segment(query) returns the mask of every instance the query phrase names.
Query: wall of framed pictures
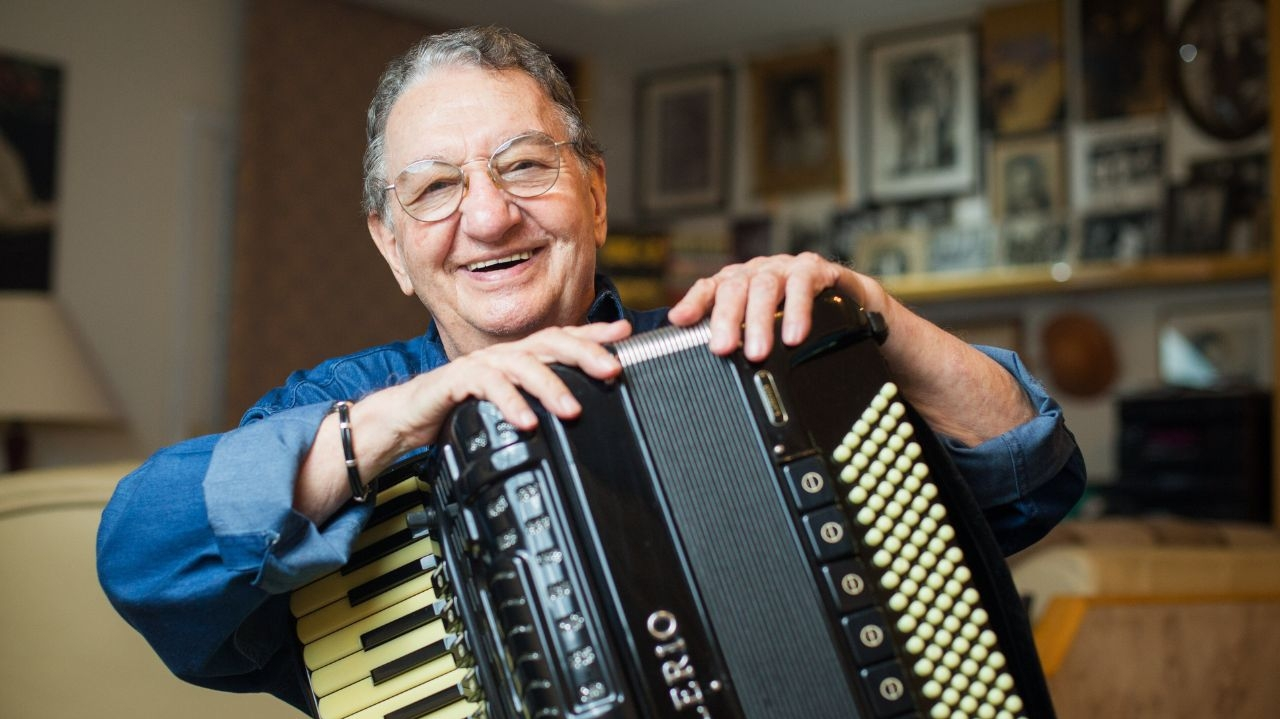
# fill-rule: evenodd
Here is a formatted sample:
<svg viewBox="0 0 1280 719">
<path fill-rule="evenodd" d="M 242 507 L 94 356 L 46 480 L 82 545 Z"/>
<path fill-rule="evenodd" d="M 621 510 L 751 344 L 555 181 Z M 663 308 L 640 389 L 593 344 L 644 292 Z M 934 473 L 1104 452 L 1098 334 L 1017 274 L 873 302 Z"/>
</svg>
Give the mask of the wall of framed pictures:
<svg viewBox="0 0 1280 719">
<path fill-rule="evenodd" d="M 1011 343 L 1063 404 L 1096 481 L 1106 483 L 1116 472 L 1116 398 L 1179 382 L 1161 368 L 1160 333 L 1187 305 L 1247 305 L 1249 341 L 1270 349 L 1270 140 L 1257 92 L 1267 90 L 1263 0 L 980 0 L 906 27 L 851 28 L 779 47 L 745 47 L 737 57 L 697 58 L 690 65 L 717 61 L 729 66 L 733 91 L 723 144 L 730 149 L 723 204 L 673 213 L 628 212 L 627 199 L 610 204 L 616 224 L 628 233 L 638 227 L 662 247 L 661 270 L 647 269 L 647 296 L 655 303 L 676 299 L 700 269 L 769 252 L 814 250 L 882 278 L 888 288 L 931 319 L 976 342 Z M 1091 314 L 1114 341 L 1118 369 L 1112 382 L 1089 396 L 1073 394 L 1050 374 L 1044 331 L 1066 310 Z M 780 99 L 786 86 L 831 87 L 810 93 L 813 141 L 839 159 L 839 169 L 788 182 L 776 170 L 792 143 L 770 139 L 789 103 Z M 629 187 L 626 163 L 610 165 L 611 190 Z M 1261 371 L 1249 381 L 1272 384 L 1272 376 Z M 1203 117 L 1209 107 L 1226 108 L 1217 119 Z"/>
<path fill-rule="evenodd" d="M 707 216 L 720 216 L 724 256 L 748 241 L 733 234 L 747 225 L 758 246 L 762 218 L 772 220 L 770 251 L 812 250 L 843 259 L 913 258 L 864 266 L 884 277 L 962 273 L 977 278 L 1030 268 L 1108 264 L 1127 265 L 1166 258 L 1264 256 L 1269 247 L 1266 45 L 1264 0 L 1026 0 L 980 5 L 963 16 L 924 21 L 917 26 L 835 34 L 775 50 L 751 48 L 715 64 L 717 83 L 729 78 L 734 91 L 704 90 L 718 103 L 715 120 L 681 128 L 700 135 L 696 145 L 729 148 L 709 197 L 715 201 L 664 212 L 650 173 L 637 181 L 635 225 L 672 229 L 671 251 L 679 255 L 681 227 L 693 219 L 704 248 Z M 657 139 L 637 144 L 637 167 L 661 150 Z M 646 74 L 636 93 L 649 92 L 654 74 L 681 77 L 678 65 Z"/>
</svg>

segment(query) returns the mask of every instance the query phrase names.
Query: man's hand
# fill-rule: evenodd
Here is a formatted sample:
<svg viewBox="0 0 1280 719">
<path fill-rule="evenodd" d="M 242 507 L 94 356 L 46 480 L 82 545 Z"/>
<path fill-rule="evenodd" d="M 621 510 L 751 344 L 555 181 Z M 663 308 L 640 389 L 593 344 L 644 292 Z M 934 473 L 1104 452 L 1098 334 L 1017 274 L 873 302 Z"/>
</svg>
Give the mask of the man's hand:
<svg viewBox="0 0 1280 719">
<path fill-rule="evenodd" d="M 776 312 L 782 307 L 781 338 L 786 345 L 793 346 L 803 341 L 810 331 L 813 300 L 824 289 L 837 288 L 868 309 L 879 311 L 884 304 L 882 291 L 876 283 L 814 253 L 806 252 L 796 256 L 782 255 L 754 258 L 744 263 L 727 266 L 711 277 L 698 280 L 668 314 L 668 319 L 677 326 L 689 326 L 709 315 L 711 332 L 710 350 L 719 355 L 727 355 L 741 346 L 746 357 L 754 362 L 765 359 L 772 349 Z"/>
<path fill-rule="evenodd" d="M 434 370 L 362 398 L 351 407 L 353 443 L 360 474 L 367 483 L 399 457 L 423 446 L 434 444 L 451 410 L 467 398 L 487 399 L 515 426 L 525 431 L 536 426 L 538 420 L 520 390 L 530 394 L 561 419 L 573 419 L 582 409 L 560 378 L 547 366 L 556 363 L 576 367 L 598 380 L 610 380 L 622 372 L 618 360 L 601 345 L 629 337 L 632 327 L 625 321 L 569 327 L 547 328 L 515 342 L 498 344 L 461 356 Z M 350 498 L 335 417 L 329 416 L 322 423 L 295 485 L 294 508 L 320 524 Z"/>
</svg>

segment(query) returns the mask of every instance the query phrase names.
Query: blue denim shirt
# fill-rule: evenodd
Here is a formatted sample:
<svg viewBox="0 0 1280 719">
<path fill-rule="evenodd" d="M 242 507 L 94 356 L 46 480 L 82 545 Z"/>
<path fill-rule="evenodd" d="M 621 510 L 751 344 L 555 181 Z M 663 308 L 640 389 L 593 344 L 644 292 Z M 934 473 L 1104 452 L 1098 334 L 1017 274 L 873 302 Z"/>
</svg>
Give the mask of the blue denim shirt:
<svg viewBox="0 0 1280 719">
<path fill-rule="evenodd" d="M 248 411 L 237 430 L 188 440 L 160 451 L 122 480 L 103 514 L 98 537 L 98 571 L 103 587 L 114 606 L 149 642 L 176 675 L 195 684 L 230 691 L 266 691 L 308 712 L 309 692 L 288 606 L 288 592 L 345 564 L 352 543 L 372 509 L 367 505 L 350 504 L 321 527 L 292 510 L 293 481 L 320 423 L 336 399 L 357 399 L 448 362 L 434 323 L 423 336 L 326 361 L 313 369 L 295 373 Z M 1084 489 L 1084 463 L 1057 405 L 1010 351 L 980 347 L 1016 377 L 1040 413 L 1036 419 L 972 449 L 942 438 L 1007 554 L 1033 543 L 1066 514 Z M 634 312 L 623 307 L 609 280 L 598 277 L 597 296 L 587 318 L 592 321 L 630 320 L 637 333 L 665 323 L 665 310 Z"/>
</svg>

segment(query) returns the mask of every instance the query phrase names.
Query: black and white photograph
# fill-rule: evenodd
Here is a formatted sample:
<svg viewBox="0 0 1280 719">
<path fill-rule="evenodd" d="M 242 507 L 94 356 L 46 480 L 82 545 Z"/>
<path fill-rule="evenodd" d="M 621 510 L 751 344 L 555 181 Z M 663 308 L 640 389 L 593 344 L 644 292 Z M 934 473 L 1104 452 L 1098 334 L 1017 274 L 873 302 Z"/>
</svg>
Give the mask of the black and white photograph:
<svg viewBox="0 0 1280 719">
<path fill-rule="evenodd" d="M 1193 0 L 1180 20 L 1173 44 L 1176 54 L 1173 64 L 1174 86 L 1182 107 L 1195 125 L 1209 136 L 1224 140 L 1241 139 L 1262 130 L 1266 125 L 1269 104 L 1267 66 L 1267 9 L 1265 0 Z"/>
<path fill-rule="evenodd" d="M 1034 215 L 1057 215 L 1064 209 L 1064 200 L 1061 141 L 1056 133 L 1015 139 L 997 140 L 993 145 L 990 164 L 990 194 L 992 217 L 996 219 Z"/>
<path fill-rule="evenodd" d="M 870 158 L 869 191 L 875 199 L 895 199 L 961 194 L 975 187 L 977 176 L 978 89 L 975 33 L 967 27 L 876 39 L 870 45 L 868 64 L 870 74 L 868 151 Z"/>
<path fill-rule="evenodd" d="M 987 225 L 978 226 L 954 226 L 937 229 L 929 235 L 927 269 L 931 272 L 973 272 L 987 269 L 993 267 L 997 246 L 998 234 L 995 227 Z"/>
<path fill-rule="evenodd" d="M 755 190 L 765 194 L 832 187 L 838 186 L 840 163 L 836 55 L 833 47 L 823 47 L 814 50 L 759 60 L 752 63 L 754 110 L 753 125 L 755 145 Z"/>
<path fill-rule="evenodd" d="M 641 214 L 654 215 L 722 208 L 727 198 L 728 172 L 728 125 L 730 114 L 730 75 L 727 67 L 706 66 L 662 71 L 643 78 L 638 86 L 639 141 L 637 151 L 639 178 L 638 204 Z"/>
<path fill-rule="evenodd" d="M 918 231 L 894 230 L 876 232 L 860 236 L 855 244 L 853 263 L 856 270 L 878 278 L 886 278 L 926 272 L 927 264 L 927 234 Z"/>
<path fill-rule="evenodd" d="M 1084 261 L 1104 261 L 1120 263 L 1130 263 L 1150 256 L 1157 247 L 1160 235 L 1160 218 L 1157 210 L 1138 210 L 1134 211 L 1100 214 L 1086 217 L 1083 222 L 1080 259 Z"/>
<path fill-rule="evenodd" d="M 1223 185 L 1200 183 L 1175 186 L 1170 188 L 1166 205 L 1166 233 L 1163 255 L 1214 254 L 1224 252 L 1227 247 L 1227 192 Z"/>
<path fill-rule="evenodd" d="M 1070 260 L 1070 234 L 1066 225 L 1062 222 L 1041 217 L 1030 216 L 1007 219 L 1001 223 L 998 258 L 1000 264 L 1009 266 L 1048 265 Z"/>
<path fill-rule="evenodd" d="M 45 291 L 51 288 L 56 199 L 55 192 L 62 75 L 61 68 L 49 63 L 0 54 L 0 289 Z"/>
<path fill-rule="evenodd" d="M 1166 155 L 1165 124 L 1156 118 L 1141 118 L 1101 123 L 1091 123 L 1075 127 L 1071 137 L 1072 202 L 1075 207 L 1086 210 L 1155 207 L 1163 201 Z"/>
<path fill-rule="evenodd" d="M 831 245 L 834 254 L 842 261 L 851 261 L 853 257 L 853 249 L 860 237 L 878 231 L 881 227 L 881 213 L 871 208 L 858 207 L 840 209 L 832 214 L 830 224 Z"/>
<path fill-rule="evenodd" d="M 1211 184 L 1225 187 L 1227 200 L 1226 215 L 1226 244 L 1228 251 L 1238 254 L 1257 252 L 1266 248 L 1269 230 L 1268 206 L 1270 170 L 1266 151 L 1240 155 L 1208 158 L 1191 162 L 1188 184 Z"/>
</svg>

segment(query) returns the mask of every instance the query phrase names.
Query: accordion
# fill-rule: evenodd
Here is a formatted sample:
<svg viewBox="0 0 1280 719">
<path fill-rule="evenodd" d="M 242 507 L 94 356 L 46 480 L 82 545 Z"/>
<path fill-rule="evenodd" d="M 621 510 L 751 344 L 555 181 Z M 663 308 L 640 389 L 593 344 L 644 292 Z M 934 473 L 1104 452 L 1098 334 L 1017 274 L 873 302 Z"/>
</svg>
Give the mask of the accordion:
<svg viewBox="0 0 1280 719">
<path fill-rule="evenodd" d="M 815 301 L 812 332 L 802 345 L 777 348 L 760 364 L 709 352 L 709 326 L 658 329 L 612 345 L 623 367 L 621 377 L 606 384 L 570 368 L 554 367 L 584 407 L 579 419 L 563 422 L 537 405 L 538 430 L 518 432 L 485 401 L 469 401 L 454 410 L 434 453 L 403 462 L 378 478 L 375 511 L 346 568 L 293 592 L 292 607 L 318 715 L 324 719 L 643 718 L 835 719 L 1052 717 L 1053 711 L 1023 608 L 989 528 L 945 452 L 893 383 L 878 350 L 887 332 L 881 319 L 828 292 Z"/>
</svg>

